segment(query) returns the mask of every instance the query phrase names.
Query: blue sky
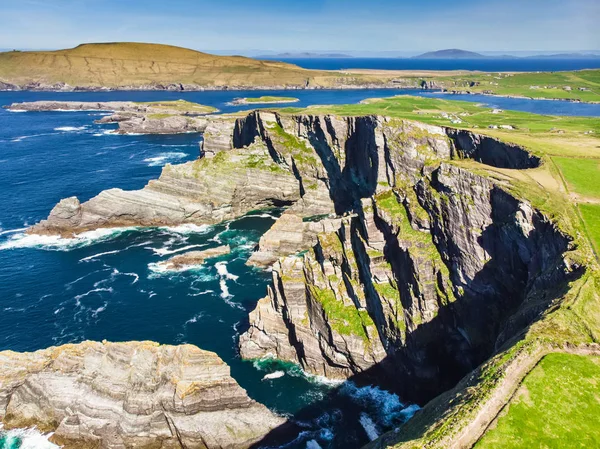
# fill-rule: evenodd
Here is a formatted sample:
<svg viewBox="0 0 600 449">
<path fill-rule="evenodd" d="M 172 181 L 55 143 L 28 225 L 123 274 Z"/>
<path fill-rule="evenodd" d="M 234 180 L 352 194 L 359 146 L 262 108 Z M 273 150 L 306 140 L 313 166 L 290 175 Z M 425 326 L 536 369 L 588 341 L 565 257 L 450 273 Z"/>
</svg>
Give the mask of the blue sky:
<svg viewBox="0 0 600 449">
<path fill-rule="evenodd" d="M 72 47 L 83 42 L 129 41 L 166 43 L 202 50 L 269 50 L 273 51 L 330 50 L 367 52 L 372 51 L 426 51 L 447 48 L 461 48 L 476 51 L 560 50 L 564 51 L 600 49 L 600 0 L 423 0 L 419 1 L 385 0 L 307 0 L 299 1 L 265 0 L 0 0 L 0 48 L 39 49 Z"/>
</svg>

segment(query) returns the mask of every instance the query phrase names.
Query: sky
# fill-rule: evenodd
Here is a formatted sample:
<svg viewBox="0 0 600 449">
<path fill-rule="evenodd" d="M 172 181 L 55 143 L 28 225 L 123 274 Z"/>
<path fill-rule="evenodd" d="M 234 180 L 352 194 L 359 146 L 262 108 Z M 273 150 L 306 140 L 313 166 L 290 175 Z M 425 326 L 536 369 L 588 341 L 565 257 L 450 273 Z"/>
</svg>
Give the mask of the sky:
<svg viewBox="0 0 600 449">
<path fill-rule="evenodd" d="M 163 43 L 207 51 L 224 52 L 344 51 L 357 53 L 386 52 L 416 53 L 447 48 L 458 48 L 475 51 L 572 51 L 600 49 L 600 0 L 365 0 L 98 0 L 0 0 L 0 49 L 56 49 L 73 47 L 81 43 L 126 41 Z"/>
</svg>

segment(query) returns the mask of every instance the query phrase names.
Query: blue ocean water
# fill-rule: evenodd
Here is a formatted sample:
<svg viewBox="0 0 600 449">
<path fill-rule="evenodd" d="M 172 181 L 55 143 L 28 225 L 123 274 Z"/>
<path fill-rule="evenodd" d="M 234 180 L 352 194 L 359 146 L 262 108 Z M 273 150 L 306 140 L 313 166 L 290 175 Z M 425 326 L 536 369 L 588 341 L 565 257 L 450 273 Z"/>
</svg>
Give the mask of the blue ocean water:
<svg viewBox="0 0 600 449">
<path fill-rule="evenodd" d="M 113 134 L 115 125 L 99 125 L 92 123 L 103 114 L 96 112 L 15 113 L 0 109 L 0 114 L 0 320 L 0 350 L 28 351 L 87 339 L 119 341 L 152 340 L 167 344 L 191 343 L 215 352 L 231 367 L 232 375 L 254 398 L 279 413 L 298 418 L 301 431 L 291 436 L 290 448 L 303 448 L 312 440 L 323 448 L 358 447 L 373 436 L 405 420 L 413 411 L 396 396 L 374 387 L 346 384 L 338 388 L 319 379 L 304 375 L 297 367 L 270 360 L 252 363 L 239 359 L 236 341 L 258 299 L 265 295 L 270 273 L 244 265 L 258 239 L 272 224 L 280 211 L 258 211 L 242 218 L 215 226 L 117 230 L 92 232 L 74 242 L 55 238 L 24 237 L 22 229 L 46 217 L 51 208 L 62 198 L 76 195 L 83 201 L 108 188 L 138 189 L 157 176 L 166 162 L 179 163 L 198 158 L 200 134 L 150 136 Z M 285 92 L 130 92 L 64 93 L 0 92 L 0 106 L 19 101 L 48 100 L 133 100 L 184 99 L 211 105 L 228 112 L 245 108 L 227 105 L 235 97 L 281 94 Z M 210 261 L 199 270 L 176 273 L 160 273 L 153 264 L 181 251 L 216 246 L 228 242 L 234 250 L 230 255 Z M 403 94 L 440 95 L 435 93 L 410 90 L 300 91 L 292 93 L 301 99 L 299 106 L 328 103 L 354 103 L 369 97 Z M 470 101 L 502 101 L 501 108 L 541 112 L 547 109 L 573 115 L 581 113 L 600 116 L 600 105 L 506 99 L 468 95 Z"/>
<path fill-rule="evenodd" d="M 557 59 L 535 58 L 503 58 L 495 59 L 491 58 L 475 59 L 422 59 L 400 58 L 267 58 L 295 64 L 308 69 L 333 70 L 355 69 L 418 70 L 470 70 L 494 72 L 499 71 L 563 71 L 600 68 L 600 58 L 579 58 Z"/>
</svg>

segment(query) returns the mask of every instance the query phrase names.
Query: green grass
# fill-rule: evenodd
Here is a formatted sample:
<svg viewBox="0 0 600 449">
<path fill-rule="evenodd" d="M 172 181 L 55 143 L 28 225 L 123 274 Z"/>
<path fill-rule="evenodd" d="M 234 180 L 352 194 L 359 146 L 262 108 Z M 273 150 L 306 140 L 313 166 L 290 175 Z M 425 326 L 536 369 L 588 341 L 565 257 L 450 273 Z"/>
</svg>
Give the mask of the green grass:
<svg viewBox="0 0 600 449">
<path fill-rule="evenodd" d="M 600 447 L 600 426 L 598 420 L 600 416 L 600 357 L 563 354 L 556 353 L 545 356 L 540 362 L 526 377 L 516 395 L 510 403 L 508 410 L 502 413 L 495 428 L 488 431 L 476 445 L 475 449 L 548 448 L 585 448 Z"/>
<path fill-rule="evenodd" d="M 138 102 L 136 103 L 146 105 L 155 109 L 162 109 L 182 113 L 202 114 L 218 112 L 217 108 L 183 100 L 168 101 L 144 102 Z"/>
<path fill-rule="evenodd" d="M 490 91 L 497 95 L 520 96 L 535 98 L 548 98 L 594 102 L 600 102 L 600 69 L 565 72 L 519 73 L 507 74 L 491 73 L 473 74 L 430 78 L 430 80 L 442 85 L 449 90 L 467 90 L 473 92 L 479 92 Z M 469 83 L 478 83 L 474 86 L 469 86 Z M 570 86 L 571 90 L 566 89 Z"/>
<path fill-rule="evenodd" d="M 346 306 L 343 302 L 337 299 L 333 291 L 328 289 L 323 289 L 313 286 L 310 288 L 311 296 L 321 304 L 331 326 L 336 331 L 341 335 L 352 335 L 361 337 L 367 344 L 369 340 L 365 327 L 374 326 L 373 321 L 366 310 L 359 310 L 353 305 Z"/>
<path fill-rule="evenodd" d="M 600 198 L 600 159 L 568 158 L 554 157 L 553 159 L 560 169 L 566 180 L 570 189 L 574 192 L 584 196 L 595 197 Z"/>
<path fill-rule="evenodd" d="M 591 241 L 597 256 L 600 256 L 600 204 L 580 204 L 579 207 L 580 212 L 585 223 L 587 233 Z"/>
<path fill-rule="evenodd" d="M 245 98 L 241 99 L 242 102 L 249 103 L 287 103 L 298 102 L 299 100 L 298 98 L 290 97 L 266 96 L 262 96 L 258 97 L 251 98 L 253 97 Z"/>
<path fill-rule="evenodd" d="M 378 115 L 384 115 L 388 117 L 407 119 L 443 126 L 449 126 L 457 128 L 481 128 L 484 132 L 493 133 L 487 128 L 491 125 L 511 125 L 517 129 L 510 131 L 501 131 L 505 135 L 526 135 L 539 136 L 546 134 L 558 139 L 576 136 L 584 137 L 586 132 L 593 131 L 588 137 L 599 140 L 593 136 L 600 134 L 600 120 L 593 117 L 574 117 L 541 115 L 515 111 L 506 111 L 494 115 L 492 108 L 481 107 L 474 103 L 469 102 L 407 96 L 380 99 L 372 99 L 363 104 L 315 106 L 308 109 L 294 108 L 284 108 L 280 111 L 287 113 L 328 113 L 345 116 Z M 453 123 L 452 119 L 459 119 L 461 123 Z"/>
</svg>

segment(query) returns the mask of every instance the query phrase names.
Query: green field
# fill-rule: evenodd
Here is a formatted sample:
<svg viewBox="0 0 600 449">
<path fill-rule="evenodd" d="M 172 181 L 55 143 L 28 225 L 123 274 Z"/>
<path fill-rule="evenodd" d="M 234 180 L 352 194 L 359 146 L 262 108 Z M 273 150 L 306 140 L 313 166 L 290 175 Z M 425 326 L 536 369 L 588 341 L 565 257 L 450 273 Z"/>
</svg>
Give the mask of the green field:
<svg viewBox="0 0 600 449">
<path fill-rule="evenodd" d="M 163 110 L 167 113 L 192 114 L 206 114 L 218 112 L 217 108 L 183 100 L 168 101 L 142 102 L 137 102 L 137 104 L 142 104 L 157 110 Z"/>
<path fill-rule="evenodd" d="M 475 449 L 548 448 L 600 448 L 600 357 L 563 354 L 556 353 L 545 356 L 535 368 L 527 375 L 518 391 L 498 420 L 496 426 L 487 432 L 476 445 Z"/>
<path fill-rule="evenodd" d="M 560 169 L 566 180 L 570 190 L 580 195 L 600 198 L 600 159 L 570 158 L 554 157 L 553 159 Z"/>
<path fill-rule="evenodd" d="M 600 256 L 600 204 L 580 204 L 579 209 L 586 226 L 586 230 L 593 245 L 597 256 Z"/>
<path fill-rule="evenodd" d="M 600 102 L 600 70 L 583 70 L 568 72 L 517 73 L 494 73 L 472 74 L 447 77 L 438 77 L 430 79 L 450 90 L 467 90 L 473 92 L 479 92 L 490 91 L 497 95 L 516 96 L 522 96 L 534 98 L 546 98 L 565 99 L 592 102 Z"/>
<path fill-rule="evenodd" d="M 249 98 L 245 98 L 241 99 L 242 102 L 249 103 L 257 104 L 262 103 L 262 104 L 273 103 L 291 103 L 299 101 L 299 99 L 292 97 L 288 97 L 266 96 L 260 96 L 262 97 Z"/>
</svg>

